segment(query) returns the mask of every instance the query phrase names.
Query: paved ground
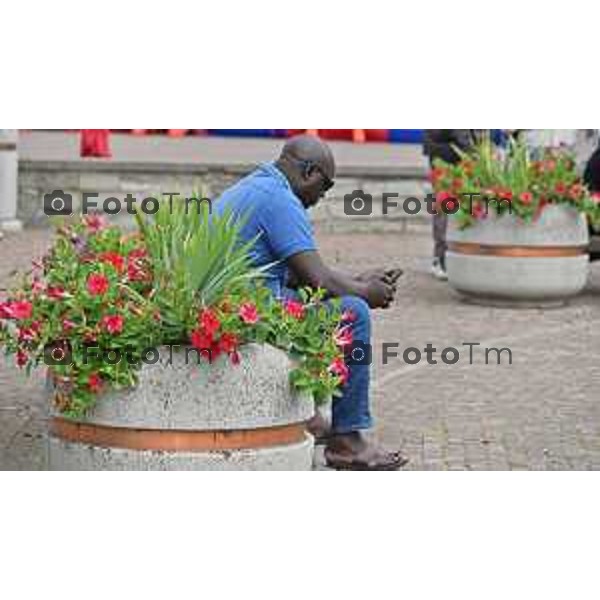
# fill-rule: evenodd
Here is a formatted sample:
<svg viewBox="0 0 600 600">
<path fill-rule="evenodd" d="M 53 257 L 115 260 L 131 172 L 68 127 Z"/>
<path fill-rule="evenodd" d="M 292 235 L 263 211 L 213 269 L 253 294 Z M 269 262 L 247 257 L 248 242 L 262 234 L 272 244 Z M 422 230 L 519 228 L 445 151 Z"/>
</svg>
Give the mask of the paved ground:
<svg viewBox="0 0 600 600">
<path fill-rule="evenodd" d="M 594 329 L 600 326 L 600 266 L 594 266 L 587 291 L 567 308 L 548 311 L 481 308 L 459 303 L 446 285 L 433 281 L 426 273 L 430 239 L 425 235 L 351 235 L 321 236 L 322 246 L 329 259 L 357 269 L 399 264 L 407 269 L 397 304 L 390 311 L 375 313 L 375 342 L 398 342 L 402 347 L 423 347 L 430 342 L 439 349 L 453 346 L 462 349 L 461 360 L 456 366 L 432 365 L 406 366 L 400 360 L 383 366 L 379 352 L 374 363 L 373 402 L 377 420 L 376 434 L 387 444 L 401 446 L 412 458 L 411 469 L 502 469 L 600 469 L 600 406 L 598 390 L 600 383 L 600 337 Z M 41 374 L 27 381 L 11 366 L 0 361 L 0 469 L 43 469 L 44 406 L 40 394 Z M 47 232 L 29 232 L 0 241 L 0 288 L 13 268 L 26 268 L 32 256 L 41 252 L 48 240 Z M 464 342 L 481 343 L 483 347 L 509 347 L 513 354 L 513 365 L 486 365 L 483 349 L 474 353 L 474 364 L 470 365 Z"/>
</svg>

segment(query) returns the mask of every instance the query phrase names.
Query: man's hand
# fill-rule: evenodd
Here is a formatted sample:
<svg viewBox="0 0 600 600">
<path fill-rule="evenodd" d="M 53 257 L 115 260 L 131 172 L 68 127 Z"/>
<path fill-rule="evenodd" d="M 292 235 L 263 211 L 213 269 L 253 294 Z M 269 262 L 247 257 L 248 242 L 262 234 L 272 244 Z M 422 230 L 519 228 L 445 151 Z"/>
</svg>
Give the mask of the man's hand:
<svg viewBox="0 0 600 600">
<path fill-rule="evenodd" d="M 371 309 L 384 308 L 388 308 L 393 301 L 395 296 L 395 288 L 394 286 L 377 279 L 372 279 L 368 285 L 365 298 Z"/>
<path fill-rule="evenodd" d="M 386 273 L 385 269 L 375 269 L 369 270 L 356 276 L 356 280 L 367 283 L 374 279 L 381 280 L 385 279 Z"/>
</svg>

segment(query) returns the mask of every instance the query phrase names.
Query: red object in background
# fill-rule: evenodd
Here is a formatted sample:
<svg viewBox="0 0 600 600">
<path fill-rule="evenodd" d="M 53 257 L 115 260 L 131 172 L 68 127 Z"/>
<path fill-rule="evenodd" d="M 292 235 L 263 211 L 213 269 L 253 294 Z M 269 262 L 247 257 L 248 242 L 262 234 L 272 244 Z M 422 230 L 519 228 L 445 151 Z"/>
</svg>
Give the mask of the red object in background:
<svg viewBox="0 0 600 600">
<path fill-rule="evenodd" d="M 365 129 L 367 141 L 372 142 L 389 142 L 389 129 Z"/>
<path fill-rule="evenodd" d="M 109 158 L 112 156 L 109 144 L 110 129 L 81 129 L 81 157 L 86 157 Z"/>
</svg>

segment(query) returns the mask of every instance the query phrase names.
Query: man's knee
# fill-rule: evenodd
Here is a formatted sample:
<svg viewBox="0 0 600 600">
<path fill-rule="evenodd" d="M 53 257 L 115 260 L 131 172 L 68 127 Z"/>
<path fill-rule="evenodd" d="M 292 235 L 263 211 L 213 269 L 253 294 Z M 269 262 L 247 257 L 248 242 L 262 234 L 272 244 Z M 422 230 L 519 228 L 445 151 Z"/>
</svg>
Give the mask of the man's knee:
<svg viewBox="0 0 600 600">
<path fill-rule="evenodd" d="M 355 317 L 357 325 L 359 323 L 370 324 L 371 316 L 371 310 L 367 302 L 362 298 L 355 296 L 344 296 L 342 299 L 342 311 L 352 311 Z"/>
</svg>

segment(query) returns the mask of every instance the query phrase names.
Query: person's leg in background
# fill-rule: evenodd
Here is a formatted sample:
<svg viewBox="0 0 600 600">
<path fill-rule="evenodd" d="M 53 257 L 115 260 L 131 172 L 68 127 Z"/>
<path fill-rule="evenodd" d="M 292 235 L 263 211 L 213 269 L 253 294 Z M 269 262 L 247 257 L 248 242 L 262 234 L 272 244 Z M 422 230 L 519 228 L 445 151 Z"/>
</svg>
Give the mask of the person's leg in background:
<svg viewBox="0 0 600 600">
<path fill-rule="evenodd" d="M 433 215 L 434 260 L 431 273 L 438 279 L 443 281 L 447 280 L 446 265 L 447 241 L 447 235 L 448 217 L 446 213 L 438 207 L 435 215 Z"/>
</svg>

